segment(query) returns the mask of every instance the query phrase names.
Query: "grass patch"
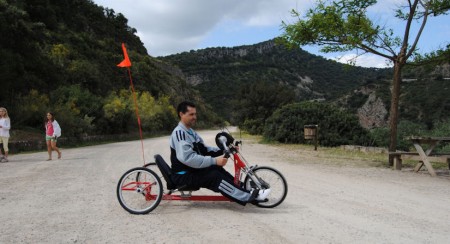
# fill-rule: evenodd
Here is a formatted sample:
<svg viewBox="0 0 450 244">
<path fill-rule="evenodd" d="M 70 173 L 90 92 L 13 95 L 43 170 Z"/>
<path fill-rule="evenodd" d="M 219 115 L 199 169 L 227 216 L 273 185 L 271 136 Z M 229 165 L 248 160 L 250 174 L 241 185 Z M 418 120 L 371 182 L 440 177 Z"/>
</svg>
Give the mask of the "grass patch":
<svg viewBox="0 0 450 244">
<path fill-rule="evenodd" d="M 264 143 L 272 145 L 291 155 L 286 155 L 286 157 L 290 158 L 294 161 L 303 155 L 308 155 L 315 158 L 314 163 L 320 163 L 341 166 L 349 165 L 353 166 L 370 167 L 388 167 L 388 153 L 354 151 L 346 150 L 340 147 L 319 147 L 317 151 L 314 151 L 314 145 L 287 144 L 264 142 Z M 402 168 L 414 168 L 419 161 L 412 159 L 405 159 L 402 163 Z M 449 167 L 447 163 L 439 162 L 432 162 L 431 163 L 434 169 L 439 170 L 445 170 Z M 425 169 L 424 165 L 421 169 Z"/>
<path fill-rule="evenodd" d="M 231 135 L 237 140 L 243 140 L 252 143 L 262 144 L 276 147 L 278 152 L 281 152 L 282 157 L 288 160 L 288 162 L 295 163 L 309 162 L 341 166 L 349 165 L 353 166 L 370 167 L 388 167 L 388 154 L 379 152 L 366 152 L 355 150 L 346 150 L 340 147 L 318 147 L 318 151 L 314 151 L 314 145 L 310 144 L 286 144 L 274 141 L 270 141 L 259 135 L 252 135 L 243 131 L 241 132 L 235 132 Z M 404 159 L 402 163 L 404 168 L 414 168 L 418 162 L 417 160 L 409 159 Z M 448 169 L 448 164 L 440 162 L 431 162 L 434 169 Z"/>
<path fill-rule="evenodd" d="M 432 161 L 430 162 L 435 170 L 442 170 L 449 169 L 449 165 L 447 163 L 439 162 L 434 162 Z M 409 159 L 403 159 L 402 162 L 402 166 L 408 168 L 414 168 L 418 162 L 417 160 Z M 422 168 L 423 170 L 425 167 L 425 165 L 423 165 Z"/>
<path fill-rule="evenodd" d="M 241 133 L 237 132 L 232 134 L 235 139 L 241 138 L 251 143 L 257 143 L 276 147 L 278 152 L 281 152 L 282 156 L 289 162 L 296 163 L 303 162 L 327 164 L 341 166 L 349 165 L 367 167 L 387 167 L 388 156 L 384 153 L 353 151 L 345 150 L 339 147 L 318 147 L 317 151 L 314 150 L 314 144 L 286 144 L 274 141 L 270 141 L 259 135 L 253 135 L 243 132 Z"/>
<path fill-rule="evenodd" d="M 243 140 L 250 141 L 258 143 L 263 143 L 263 137 L 259 135 L 252 135 L 244 131 L 238 131 L 236 132 L 232 132 L 231 134 L 235 140 Z"/>
<path fill-rule="evenodd" d="M 372 167 L 387 167 L 387 163 L 388 159 L 387 154 L 383 153 L 353 151 L 345 150 L 339 147 L 318 147 L 316 152 L 313 145 L 297 144 L 284 144 L 278 143 L 272 145 L 285 152 L 286 156 L 297 162 L 302 161 L 298 158 L 302 158 L 312 163 L 316 163 L 340 166 L 349 166 Z"/>
</svg>

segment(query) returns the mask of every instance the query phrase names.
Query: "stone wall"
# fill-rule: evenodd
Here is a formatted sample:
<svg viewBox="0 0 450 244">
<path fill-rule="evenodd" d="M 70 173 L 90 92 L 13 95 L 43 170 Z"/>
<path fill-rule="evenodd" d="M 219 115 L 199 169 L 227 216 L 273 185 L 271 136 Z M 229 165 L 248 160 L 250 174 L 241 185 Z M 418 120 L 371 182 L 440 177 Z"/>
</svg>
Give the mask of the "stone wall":
<svg viewBox="0 0 450 244">
<path fill-rule="evenodd" d="M 69 147 L 86 144 L 92 143 L 107 142 L 113 142 L 131 140 L 138 140 L 140 139 L 139 135 L 125 134 L 118 135 L 101 135 L 85 136 L 81 138 L 70 138 L 62 137 L 58 139 L 58 147 Z M 11 141 L 8 143 L 9 151 L 10 153 L 14 154 L 22 152 L 31 151 L 38 151 L 47 150 L 46 142 L 43 140 L 31 140 L 27 141 Z"/>
<path fill-rule="evenodd" d="M 388 153 L 388 149 L 387 148 L 375 147 L 369 147 L 354 145 L 343 145 L 342 144 L 341 149 L 349 151 L 358 151 L 365 152 L 382 153 Z"/>
</svg>

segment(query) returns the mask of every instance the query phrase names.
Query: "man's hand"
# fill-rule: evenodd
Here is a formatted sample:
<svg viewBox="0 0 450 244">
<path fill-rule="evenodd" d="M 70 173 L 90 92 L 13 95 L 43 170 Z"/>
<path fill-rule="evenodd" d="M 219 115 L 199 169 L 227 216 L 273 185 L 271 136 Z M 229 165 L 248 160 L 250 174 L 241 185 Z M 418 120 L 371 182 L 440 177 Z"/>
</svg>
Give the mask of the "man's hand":
<svg viewBox="0 0 450 244">
<path fill-rule="evenodd" d="M 225 166 L 227 162 L 228 158 L 222 157 L 218 157 L 214 159 L 216 159 L 216 165 L 221 166 Z"/>
</svg>

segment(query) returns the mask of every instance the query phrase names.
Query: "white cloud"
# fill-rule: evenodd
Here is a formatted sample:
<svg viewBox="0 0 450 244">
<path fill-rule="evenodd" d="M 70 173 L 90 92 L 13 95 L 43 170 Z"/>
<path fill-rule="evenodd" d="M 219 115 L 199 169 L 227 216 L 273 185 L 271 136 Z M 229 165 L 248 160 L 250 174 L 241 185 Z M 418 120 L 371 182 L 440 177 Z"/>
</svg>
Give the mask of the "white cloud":
<svg viewBox="0 0 450 244">
<path fill-rule="evenodd" d="M 272 0 L 188 0 L 137 0 L 133 1 L 113 0 L 94 0 L 95 3 L 104 7 L 111 8 L 117 13 L 121 13 L 129 20 L 128 25 L 138 30 L 138 34 L 148 51 L 153 56 L 157 56 L 170 54 L 195 49 L 215 28 L 223 23 L 232 22 L 237 23 L 233 27 L 235 31 L 239 31 L 241 26 L 272 26 L 275 28 L 279 28 L 281 21 L 290 18 L 289 11 L 299 5 L 303 5 L 308 4 L 309 0 L 280 0 L 276 1 Z M 220 46 L 220 39 L 217 45 Z"/>
<path fill-rule="evenodd" d="M 349 63 L 349 61 L 354 61 L 356 56 L 356 62 L 355 64 L 356 66 L 369 67 L 381 68 L 392 67 L 392 63 L 388 60 L 380 56 L 368 53 L 360 56 L 357 56 L 357 54 L 353 53 L 348 53 L 338 56 L 333 56 L 329 57 L 329 58 L 337 61 L 343 63 Z"/>
<path fill-rule="evenodd" d="M 284 0 L 253 0 L 251 1 L 240 1 L 235 10 L 230 12 L 226 17 L 232 19 L 241 20 L 245 25 L 250 26 L 279 26 L 281 23 L 281 21 L 291 19 L 290 10 L 298 8 L 299 3 L 301 5 L 302 9 L 306 10 L 306 6 L 309 6 L 309 1 L 305 0 L 300 1 Z"/>
</svg>

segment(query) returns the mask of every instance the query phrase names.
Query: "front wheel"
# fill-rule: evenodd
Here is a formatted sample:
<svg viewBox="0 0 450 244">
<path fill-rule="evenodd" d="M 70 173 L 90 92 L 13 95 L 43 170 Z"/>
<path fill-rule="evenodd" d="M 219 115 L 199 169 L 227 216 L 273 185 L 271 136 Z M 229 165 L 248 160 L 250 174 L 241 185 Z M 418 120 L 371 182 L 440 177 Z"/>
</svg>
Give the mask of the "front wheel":
<svg viewBox="0 0 450 244">
<path fill-rule="evenodd" d="M 155 172 L 147 168 L 139 167 L 128 170 L 120 179 L 117 186 L 117 196 L 121 206 L 130 213 L 135 214 L 147 214 L 158 206 L 162 198 L 163 192 L 163 187 L 161 181 Z"/>
<path fill-rule="evenodd" d="M 263 167 L 258 167 L 252 170 L 254 174 L 262 184 L 264 188 L 270 188 L 271 191 L 268 197 L 268 201 L 264 202 L 259 202 L 255 204 L 259 207 L 268 208 L 272 208 L 277 206 L 283 202 L 287 194 L 288 188 L 287 183 L 283 175 L 277 170 L 270 167 L 262 166 Z M 252 179 L 247 175 L 244 182 L 244 185 L 247 190 L 250 190 L 255 187 L 255 183 L 253 183 Z"/>
</svg>

